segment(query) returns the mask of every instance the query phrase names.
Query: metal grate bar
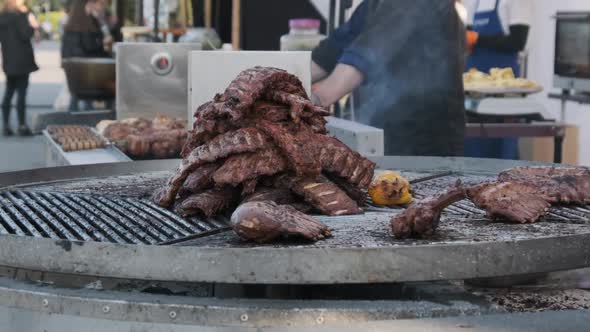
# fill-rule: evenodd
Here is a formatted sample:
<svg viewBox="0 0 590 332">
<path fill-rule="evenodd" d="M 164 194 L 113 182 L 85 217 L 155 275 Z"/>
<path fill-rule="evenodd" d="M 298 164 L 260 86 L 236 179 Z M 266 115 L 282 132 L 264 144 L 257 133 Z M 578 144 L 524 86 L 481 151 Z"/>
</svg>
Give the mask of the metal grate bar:
<svg viewBox="0 0 590 332">
<path fill-rule="evenodd" d="M 12 234 L 22 236 L 46 237 L 56 239 L 64 239 L 74 241 L 95 241 L 131 244 L 162 244 L 175 243 L 187 238 L 206 237 L 228 229 L 227 221 L 223 217 L 207 220 L 198 218 L 184 219 L 148 201 L 131 197 L 120 197 L 101 195 L 54 193 L 33 191 L 0 192 L 0 234 Z"/>
<path fill-rule="evenodd" d="M 114 239 L 108 237 L 108 233 L 103 234 L 100 230 L 101 228 L 91 224 L 94 217 L 90 218 L 86 218 L 82 216 L 70 208 L 66 203 L 61 201 L 56 197 L 48 193 L 41 193 L 42 197 L 55 206 L 65 214 L 71 216 L 71 219 L 89 235 L 93 240 L 102 241 L 108 241 Z M 32 195 L 37 195 L 37 193 L 32 193 Z M 91 221 L 86 221 L 88 219 Z"/>
<path fill-rule="evenodd" d="M 0 205 L 0 219 L 1 223 L 4 227 L 4 230 L 9 234 L 15 234 L 21 236 L 27 235 L 23 231 L 11 217 Z"/>
<path fill-rule="evenodd" d="M 32 235 L 41 237 L 46 236 L 54 238 L 59 238 L 55 232 L 48 226 L 20 200 L 14 197 L 11 193 L 7 192 L 4 196 L 7 201 L 11 203 L 11 206 L 7 206 L 14 215 L 15 215 L 16 219 L 20 221 Z"/>
<path fill-rule="evenodd" d="M 56 219 L 49 209 L 45 209 L 46 205 L 40 202 L 38 203 L 30 197 L 19 191 L 14 193 L 16 197 L 29 206 L 29 207 L 38 212 L 45 224 L 53 229 L 59 237 L 70 240 L 85 240 L 82 236 L 77 236 L 72 233 L 63 223 Z"/>
<path fill-rule="evenodd" d="M 13 218 L 14 221 L 25 234 L 37 237 L 41 237 L 43 236 L 28 220 L 28 219 L 17 210 L 14 204 L 7 199 L 0 195 L 0 204 L 2 204 L 5 210 L 9 212 Z"/>
<path fill-rule="evenodd" d="M 72 208 L 79 207 L 81 211 L 84 211 L 85 215 L 89 217 L 89 220 L 93 220 L 102 230 L 112 229 L 106 233 L 113 237 L 117 237 L 112 239 L 120 243 L 132 243 L 136 244 L 145 242 L 132 235 L 132 234 L 112 219 L 104 214 L 102 211 L 78 197 L 74 196 L 67 197 L 61 194 L 57 194 L 56 196 L 63 200 L 75 203 Z"/>
<path fill-rule="evenodd" d="M 583 213 L 588 216 L 590 216 L 590 210 L 587 205 L 587 207 L 575 206 L 573 206 L 569 208 Z"/>
<path fill-rule="evenodd" d="M 119 214 L 93 197 L 89 197 L 81 196 L 80 198 L 91 204 L 105 215 L 110 217 L 114 221 L 126 229 L 133 234 L 140 240 L 145 243 L 152 244 L 159 242 L 156 238 L 149 234 L 148 234 L 130 220 L 123 216 Z"/>
<path fill-rule="evenodd" d="M 138 216 L 143 220 L 148 223 L 148 225 L 156 229 L 159 233 L 163 234 L 167 238 L 175 238 L 180 237 L 184 234 L 182 232 L 178 232 L 174 227 L 171 227 L 165 222 L 160 221 L 157 217 L 152 216 L 150 213 L 146 213 L 145 209 L 139 209 L 134 205 L 124 200 L 116 198 L 112 198 L 111 201 L 115 203 L 125 210 L 132 212 Z"/>
<path fill-rule="evenodd" d="M 124 202 L 130 206 L 130 209 L 140 211 L 150 216 L 146 218 L 155 218 L 156 224 L 160 223 L 167 228 L 173 232 L 171 236 L 175 233 L 185 236 L 190 234 L 190 232 L 180 227 L 175 222 L 169 222 L 165 216 L 160 212 L 140 203 L 139 201 L 135 201 L 131 199 L 125 199 Z"/>
<path fill-rule="evenodd" d="M 583 213 L 569 207 L 561 207 L 563 208 L 556 209 L 552 209 L 551 212 L 556 214 L 561 215 L 569 219 L 574 220 L 580 222 L 586 223 L 590 222 L 590 220 L 587 215 Z"/>
<path fill-rule="evenodd" d="M 164 234 L 170 231 L 163 228 L 159 225 L 155 227 L 152 222 L 155 218 L 150 218 L 142 212 L 134 215 L 134 213 L 139 212 L 135 208 L 136 212 L 128 209 L 130 208 L 119 205 L 116 200 L 112 199 L 108 199 L 104 197 L 98 197 L 97 199 L 127 219 L 148 234 L 153 237 L 159 240 L 166 239 L 171 236 L 175 235 L 174 233 L 168 234 Z"/>
<path fill-rule="evenodd" d="M 190 223 L 178 216 L 171 212 L 167 210 L 162 209 L 151 201 L 141 200 L 140 202 L 141 204 L 150 208 L 155 209 L 178 224 L 178 225 L 183 227 L 191 233 L 191 234 L 205 230 L 211 229 L 211 226 L 201 222 L 197 223 L 192 222 Z"/>
<path fill-rule="evenodd" d="M 547 217 L 548 216 L 552 217 L 561 221 L 565 221 L 570 222 L 572 221 L 571 218 L 566 217 L 559 213 L 555 213 L 557 212 L 555 210 L 551 210 L 547 213 Z"/>
<path fill-rule="evenodd" d="M 213 228 L 219 228 L 226 227 L 229 225 L 228 224 L 227 220 L 223 217 L 214 217 L 208 219 L 208 222 L 213 225 Z M 195 222 L 200 222 L 200 219 L 194 217 L 190 219 L 193 220 L 195 220 Z"/>
<path fill-rule="evenodd" d="M 484 210 L 477 207 L 471 202 L 469 201 L 462 201 L 453 205 L 453 206 L 466 212 L 471 214 L 480 215 L 485 215 L 486 213 Z"/>
</svg>

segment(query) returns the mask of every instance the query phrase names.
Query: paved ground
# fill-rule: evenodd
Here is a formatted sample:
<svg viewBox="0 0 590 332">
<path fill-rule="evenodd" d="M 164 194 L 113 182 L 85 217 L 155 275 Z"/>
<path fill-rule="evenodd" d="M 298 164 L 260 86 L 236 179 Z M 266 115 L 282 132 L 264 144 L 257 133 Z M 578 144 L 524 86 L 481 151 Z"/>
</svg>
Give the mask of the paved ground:
<svg viewBox="0 0 590 332">
<path fill-rule="evenodd" d="M 52 110 L 54 102 L 65 82 L 65 77 L 60 66 L 59 44 L 54 42 L 43 42 L 36 45 L 36 57 L 38 65 L 41 69 L 37 72 L 32 74 L 27 103 L 28 104 L 27 115 L 29 122 L 33 114 L 43 112 L 48 112 Z M 28 138 L 14 137 L 8 138 L 0 136 L 0 172 L 43 167 L 45 158 L 43 152 L 42 136 L 26 137 Z M 4 96 L 5 82 L 4 74 L 0 72 L 0 96 Z M 12 110 L 11 122 L 13 127 L 17 126 L 16 114 L 16 110 Z"/>
</svg>

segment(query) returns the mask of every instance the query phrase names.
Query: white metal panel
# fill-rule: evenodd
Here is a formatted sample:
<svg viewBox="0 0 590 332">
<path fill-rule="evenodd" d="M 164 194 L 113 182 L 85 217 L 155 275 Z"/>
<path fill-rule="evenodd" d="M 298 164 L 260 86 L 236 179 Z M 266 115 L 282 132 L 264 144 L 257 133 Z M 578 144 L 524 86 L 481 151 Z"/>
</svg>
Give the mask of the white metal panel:
<svg viewBox="0 0 590 332">
<path fill-rule="evenodd" d="M 186 100 L 187 93 L 188 59 L 189 50 L 201 50 L 201 44 L 195 43 L 122 43 L 117 45 L 117 119 L 122 119 L 136 117 L 152 118 L 159 114 L 182 118 L 186 116 L 187 105 Z M 171 70 L 165 73 L 158 73 L 152 65 L 152 59 L 157 54 L 164 54 L 170 58 Z"/>
</svg>

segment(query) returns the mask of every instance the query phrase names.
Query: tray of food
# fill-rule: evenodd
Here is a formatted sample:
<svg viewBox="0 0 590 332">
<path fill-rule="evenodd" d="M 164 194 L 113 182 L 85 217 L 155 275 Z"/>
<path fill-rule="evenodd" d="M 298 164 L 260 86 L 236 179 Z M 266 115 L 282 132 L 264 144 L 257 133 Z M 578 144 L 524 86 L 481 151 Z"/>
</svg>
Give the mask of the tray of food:
<svg viewBox="0 0 590 332">
<path fill-rule="evenodd" d="M 91 128 L 86 126 L 74 125 L 51 125 L 46 129 L 52 140 L 53 140 L 61 147 L 64 152 L 99 149 L 100 148 L 104 148 L 108 145 L 107 141 Z"/>
<path fill-rule="evenodd" d="M 98 133 L 100 133 L 127 155 L 135 159 L 157 159 L 178 158 L 187 136 L 187 121 L 182 119 L 177 119 L 161 115 L 157 115 L 154 119 L 150 120 L 141 118 L 131 118 L 117 121 L 105 120 L 100 122 L 97 126 Z"/>
<path fill-rule="evenodd" d="M 513 70 L 510 68 L 492 68 L 489 73 L 485 73 L 473 68 L 463 74 L 464 88 L 466 93 L 470 94 L 489 95 L 525 95 L 537 93 L 543 91 L 543 87 L 534 81 L 528 79 L 515 77 Z"/>
</svg>

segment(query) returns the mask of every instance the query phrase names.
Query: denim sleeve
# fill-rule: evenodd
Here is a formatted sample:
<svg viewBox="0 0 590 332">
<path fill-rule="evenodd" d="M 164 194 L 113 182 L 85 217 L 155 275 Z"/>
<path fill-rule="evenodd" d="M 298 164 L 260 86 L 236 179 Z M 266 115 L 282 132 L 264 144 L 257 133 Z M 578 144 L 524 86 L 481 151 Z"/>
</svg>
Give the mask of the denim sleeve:
<svg viewBox="0 0 590 332">
<path fill-rule="evenodd" d="M 342 25 L 327 38 L 320 43 L 312 52 L 312 60 L 328 72 L 332 71 L 342 57 L 344 52 L 349 46 L 358 36 L 361 32 L 365 23 L 365 17 L 367 13 L 367 7 L 365 0 L 356 10 L 349 21 Z"/>
</svg>

